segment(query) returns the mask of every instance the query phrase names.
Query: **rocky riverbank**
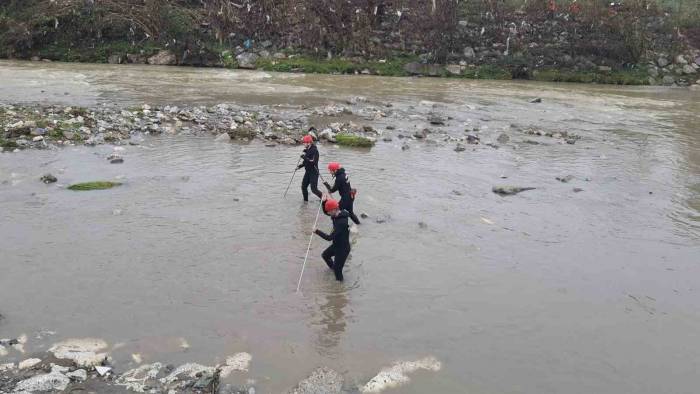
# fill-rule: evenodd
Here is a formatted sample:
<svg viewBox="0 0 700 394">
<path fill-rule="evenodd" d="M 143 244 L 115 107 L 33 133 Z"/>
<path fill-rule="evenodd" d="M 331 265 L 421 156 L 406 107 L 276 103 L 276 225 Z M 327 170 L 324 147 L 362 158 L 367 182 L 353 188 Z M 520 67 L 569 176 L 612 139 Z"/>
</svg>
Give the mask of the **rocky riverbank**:
<svg viewBox="0 0 700 394">
<path fill-rule="evenodd" d="M 417 2 L 397 5 L 320 7 L 302 2 L 276 5 L 273 10 L 252 0 L 238 4 L 223 2 L 195 5 L 159 1 L 139 6 L 115 0 L 98 4 L 70 1 L 60 5 L 47 1 L 35 1 L 36 12 L 27 12 L 26 7 L 10 6 L 0 16 L 0 27 L 8 32 L 0 35 L 0 57 L 49 61 L 168 65 L 254 69 L 288 72 L 363 74 L 390 76 L 422 75 L 426 76 L 483 79 L 527 79 L 545 81 L 641 85 L 692 85 L 698 82 L 700 34 L 695 15 L 669 12 L 659 4 L 607 4 L 593 1 L 509 4 L 495 7 L 490 3 Z M 122 16 L 125 6 L 132 11 Z"/>
<path fill-rule="evenodd" d="M 68 392 L 81 391 L 105 393 L 183 393 L 252 394 L 256 392 L 257 381 L 250 371 L 254 356 L 245 352 L 240 352 L 227 357 L 214 365 L 204 365 L 188 361 L 178 366 L 161 362 L 143 362 L 149 355 L 138 353 L 130 354 L 127 361 L 116 361 L 112 354 L 122 355 L 125 344 L 110 344 L 99 338 L 68 339 L 52 343 L 46 341 L 56 334 L 50 331 L 42 331 L 30 337 L 25 334 L 13 339 L 0 339 L 0 393 Z M 400 361 L 381 370 L 364 384 L 346 382 L 342 374 L 326 367 L 314 369 L 308 376 L 286 392 L 292 394 L 380 393 L 387 389 L 401 386 L 410 383 L 410 375 L 419 370 L 438 372 L 441 368 L 441 362 L 431 356 L 413 361 Z M 184 352 L 190 347 L 185 338 L 177 338 L 180 350 Z M 33 347 L 39 348 L 48 347 L 47 351 L 31 351 Z M 11 362 L 2 362 L 7 357 Z"/>
</svg>

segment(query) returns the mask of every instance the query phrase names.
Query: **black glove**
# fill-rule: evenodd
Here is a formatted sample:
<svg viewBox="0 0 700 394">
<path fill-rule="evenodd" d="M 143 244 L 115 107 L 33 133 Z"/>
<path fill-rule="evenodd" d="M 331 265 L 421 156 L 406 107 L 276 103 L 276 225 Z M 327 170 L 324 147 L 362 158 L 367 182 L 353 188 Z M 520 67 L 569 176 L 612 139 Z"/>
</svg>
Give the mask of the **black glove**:
<svg viewBox="0 0 700 394">
<path fill-rule="evenodd" d="M 306 155 L 305 154 L 301 154 L 300 157 L 301 159 L 302 157 L 302 159 L 306 157 Z"/>
<path fill-rule="evenodd" d="M 329 190 L 331 189 L 331 185 L 330 187 L 329 183 L 325 182 L 323 182 L 324 186 Z"/>
</svg>

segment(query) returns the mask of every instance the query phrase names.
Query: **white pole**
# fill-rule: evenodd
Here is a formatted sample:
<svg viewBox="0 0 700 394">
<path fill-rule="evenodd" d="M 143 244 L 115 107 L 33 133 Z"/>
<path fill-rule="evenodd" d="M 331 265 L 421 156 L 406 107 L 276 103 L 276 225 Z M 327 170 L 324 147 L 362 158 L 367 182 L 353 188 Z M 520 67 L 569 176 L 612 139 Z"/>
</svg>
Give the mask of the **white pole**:
<svg viewBox="0 0 700 394">
<path fill-rule="evenodd" d="M 310 250 L 311 244 L 313 237 L 314 233 L 312 232 L 307 249 L 307 250 L 299 280 L 296 292 L 300 292 L 300 287 L 303 275 Z M 323 203 L 323 201 L 321 201 L 316 217 L 313 228 L 315 231 L 317 224 L 318 220 Z"/>
</svg>

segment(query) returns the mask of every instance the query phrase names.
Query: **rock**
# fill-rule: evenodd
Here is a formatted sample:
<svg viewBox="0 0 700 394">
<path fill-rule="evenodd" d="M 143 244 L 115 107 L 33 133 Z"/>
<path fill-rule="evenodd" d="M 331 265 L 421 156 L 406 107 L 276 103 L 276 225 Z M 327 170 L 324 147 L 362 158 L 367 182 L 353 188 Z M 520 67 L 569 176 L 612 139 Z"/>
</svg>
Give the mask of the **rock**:
<svg viewBox="0 0 700 394">
<path fill-rule="evenodd" d="M 177 65 L 177 59 L 174 53 L 169 50 L 161 50 L 155 55 L 148 58 L 148 64 L 155 65 Z"/>
<path fill-rule="evenodd" d="M 460 75 L 463 69 L 463 67 L 457 64 L 451 64 L 449 65 L 448 65 L 444 68 L 448 71 L 447 72 L 453 75 Z"/>
<path fill-rule="evenodd" d="M 668 85 L 673 85 L 675 82 L 675 77 L 674 77 L 670 75 L 667 75 L 663 77 L 662 82 L 665 85 L 670 86 Z"/>
<path fill-rule="evenodd" d="M 286 59 L 287 56 L 283 53 L 282 52 L 278 52 L 273 55 L 273 58 L 278 59 Z"/>
<path fill-rule="evenodd" d="M 669 62 L 667 58 L 665 57 L 659 57 L 659 58 L 657 61 L 658 66 L 662 68 L 663 68 L 669 65 Z"/>
<path fill-rule="evenodd" d="M 110 367 L 100 366 L 96 366 L 95 369 L 100 376 L 104 376 L 108 374 L 113 369 Z"/>
<path fill-rule="evenodd" d="M 446 120 L 445 116 L 436 113 L 433 113 L 429 114 L 428 119 L 429 123 L 435 125 L 445 125 Z"/>
<path fill-rule="evenodd" d="M 657 82 L 655 78 L 650 76 L 647 81 L 649 85 L 653 86 L 657 84 Z"/>
<path fill-rule="evenodd" d="M 87 376 L 87 371 L 83 369 L 78 369 L 78 370 L 66 374 L 66 376 L 70 378 L 72 380 L 78 382 L 82 382 L 86 380 L 87 380 L 88 374 Z"/>
<path fill-rule="evenodd" d="M 117 157 L 110 160 L 110 164 L 120 164 L 124 163 L 124 159 L 120 157 Z"/>
<path fill-rule="evenodd" d="M 512 195 L 514 195 L 524 191 L 533 190 L 536 188 L 532 187 L 527 187 L 505 186 L 495 186 L 492 188 L 492 192 L 503 196 Z"/>
<path fill-rule="evenodd" d="M 683 65 L 687 65 L 688 63 L 687 59 L 681 54 L 681 55 L 676 56 L 675 61 L 676 64 Z"/>
<path fill-rule="evenodd" d="M 575 138 L 568 138 L 565 140 L 567 144 L 571 144 L 572 145 L 576 143 L 577 139 Z"/>
<path fill-rule="evenodd" d="M 413 373 L 419 370 L 435 371 L 439 371 L 442 365 L 438 360 L 432 357 L 428 357 L 423 359 L 414 361 L 396 363 L 391 367 L 382 369 L 379 374 L 372 378 L 370 381 L 360 388 L 360 393 L 380 393 L 388 389 L 397 387 L 410 382 L 409 374 Z"/>
<path fill-rule="evenodd" d="M 700 56 L 696 57 L 694 61 L 696 65 L 700 66 Z"/>
<path fill-rule="evenodd" d="M 480 140 L 480 138 L 474 135 L 470 135 L 472 134 L 468 135 L 467 136 L 467 143 L 470 144 L 479 144 Z"/>
<path fill-rule="evenodd" d="M 459 143 L 458 143 L 454 150 L 457 152 L 461 152 L 466 150 L 466 147 Z"/>
<path fill-rule="evenodd" d="M 160 379 L 160 382 L 167 385 L 178 380 L 181 380 L 183 376 L 182 375 L 186 376 L 190 378 L 195 378 L 198 374 L 202 374 L 207 373 L 212 374 L 215 372 L 215 368 L 209 367 L 194 363 L 188 363 L 180 366 L 174 370 L 167 376 Z"/>
<path fill-rule="evenodd" d="M 214 387 L 218 381 L 218 375 L 215 373 L 203 373 L 201 377 L 196 381 L 192 387 L 196 391 L 202 391 L 210 393 L 213 392 Z"/>
<path fill-rule="evenodd" d="M 683 68 L 683 73 L 687 75 L 696 74 L 697 72 L 697 70 L 693 67 L 690 65 L 684 65 Z"/>
<path fill-rule="evenodd" d="M 256 63 L 259 57 L 258 55 L 254 53 L 245 52 L 235 57 L 236 58 L 239 68 L 248 69 L 254 69 L 257 67 Z"/>
<path fill-rule="evenodd" d="M 584 190 L 581 188 L 575 187 L 577 188 L 573 188 L 573 191 L 576 193 L 581 192 Z"/>
<path fill-rule="evenodd" d="M 531 103 L 542 103 L 542 99 L 540 98 L 536 98 L 533 100 L 529 102 Z"/>
<path fill-rule="evenodd" d="M 110 55 L 107 60 L 109 64 L 120 64 L 124 61 L 123 60 L 121 55 Z"/>
<path fill-rule="evenodd" d="M 440 76 L 443 72 L 443 68 L 441 65 L 431 64 L 425 64 L 413 62 L 404 65 L 404 70 L 408 73 L 414 75 Z"/>
<path fill-rule="evenodd" d="M 248 353 L 242 352 L 227 358 L 225 365 L 219 367 L 220 373 L 220 378 L 225 378 L 235 371 L 242 372 L 247 372 L 251 361 L 253 357 Z"/>
<path fill-rule="evenodd" d="M 143 55 L 139 54 L 128 54 L 126 55 L 127 59 L 127 62 L 133 64 L 145 64 L 147 63 L 147 59 Z"/>
<path fill-rule="evenodd" d="M 410 149 L 410 146 L 406 143 L 404 143 L 401 148 L 404 151 Z"/>
<path fill-rule="evenodd" d="M 608 66 L 598 66 L 598 71 L 607 73 L 608 72 L 612 71 L 612 68 Z"/>
<path fill-rule="evenodd" d="M 361 218 L 366 219 L 369 217 L 368 214 L 367 214 L 363 212 L 363 213 L 360 214 L 360 216 Z"/>
<path fill-rule="evenodd" d="M 392 137 L 388 136 L 386 136 L 381 139 L 385 142 L 391 142 L 393 141 Z"/>
<path fill-rule="evenodd" d="M 502 144 L 508 143 L 510 141 L 510 137 L 507 134 L 504 133 L 500 134 L 496 141 Z"/>
<path fill-rule="evenodd" d="M 140 366 L 134 369 L 127 371 L 116 378 L 115 383 L 120 386 L 124 386 L 129 390 L 137 392 L 144 392 L 147 385 L 150 384 L 155 384 L 155 380 L 160 372 L 163 368 L 163 364 L 159 363 L 153 363 Z"/>
<path fill-rule="evenodd" d="M 376 223 L 380 224 L 388 222 L 390 220 L 390 216 L 386 215 L 379 215 L 375 220 Z"/>
<path fill-rule="evenodd" d="M 412 136 L 418 139 L 423 139 L 427 138 L 429 131 L 428 129 L 423 129 L 419 131 L 416 131 Z"/>
<path fill-rule="evenodd" d="M 654 78 L 658 78 L 659 74 L 659 72 L 657 68 L 655 67 L 650 67 L 648 71 L 649 75 Z"/>
<path fill-rule="evenodd" d="M 567 175 L 567 176 L 560 177 L 556 177 L 556 181 L 557 180 L 563 183 L 567 183 L 574 179 L 575 178 L 571 175 Z"/>
<path fill-rule="evenodd" d="M 35 128 L 31 130 L 30 135 L 33 136 L 42 136 L 46 135 L 47 131 L 45 128 Z"/>
<path fill-rule="evenodd" d="M 70 378 L 58 372 L 52 372 L 51 373 L 34 376 L 25 380 L 20 381 L 15 387 L 15 392 L 29 392 L 64 391 L 70 383 Z"/>
<path fill-rule="evenodd" d="M 36 56 L 33 56 L 29 59 L 32 61 L 37 62 L 41 60 L 40 57 Z"/>
<path fill-rule="evenodd" d="M 468 46 L 464 48 L 463 53 L 463 54 L 466 59 L 473 59 L 476 55 L 475 51 L 472 47 Z"/>
<path fill-rule="evenodd" d="M 428 227 L 428 225 L 427 224 L 423 222 L 419 222 L 418 224 L 419 228 L 423 229 L 427 229 Z"/>
<path fill-rule="evenodd" d="M 333 370 L 324 367 L 317 369 L 308 377 L 300 382 L 297 387 L 290 391 L 290 394 L 334 394 L 341 393 L 343 383 L 343 379 L 341 375 Z"/>
<path fill-rule="evenodd" d="M 229 134 L 227 133 L 223 133 L 221 134 L 215 138 L 215 141 L 218 142 L 230 142 L 231 140 L 231 138 Z"/>
<path fill-rule="evenodd" d="M 33 142 L 40 142 L 44 140 L 44 137 L 42 136 L 37 136 L 32 139 Z"/>
<path fill-rule="evenodd" d="M 18 364 L 18 367 L 20 370 L 27 369 L 31 368 L 42 362 L 42 360 L 37 358 L 31 358 L 23 361 Z"/>
<path fill-rule="evenodd" d="M 48 184 L 57 182 L 57 178 L 51 174 L 44 174 L 40 179 L 43 183 Z"/>
<path fill-rule="evenodd" d="M 99 365 L 106 359 L 107 353 L 99 353 L 108 347 L 107 343 L 100 339 L 86 338 L 88 339 L 71 339 L 63 341 L 53 345 L 49 350 L 56 358 L 63 359 L 67 359 L 73 361 L 78 367 L 89 367 Z"/>
</svg>

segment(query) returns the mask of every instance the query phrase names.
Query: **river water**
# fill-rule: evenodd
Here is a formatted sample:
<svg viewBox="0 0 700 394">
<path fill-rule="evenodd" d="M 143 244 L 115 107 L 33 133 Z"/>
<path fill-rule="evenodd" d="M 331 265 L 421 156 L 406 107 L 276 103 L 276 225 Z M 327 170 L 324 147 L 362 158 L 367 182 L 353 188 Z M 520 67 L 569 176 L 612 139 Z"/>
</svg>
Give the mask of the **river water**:
<svg viewBox="0 0 700 394">
<path fill-rule="evenodd" d="M 320 144 L 322 160 L 343 162 L 359 192 L 355 210 L 370 215 L 358 228 L 343 284 L 336 283 L 319 256 L 327 243 L 315 237 L 299 295 L 295 291 L 318 204 L 302 204 L 297 179 L 287 199 L 281 198 L 301 148 L 215 142 L 209 137 L 177 136 L 148 137 L 142 145 L 126 147 L 124 165 L 110 165 L 104 158 L 113 147 L 70 147 L 54 150 L 0 154 L 0 314 L 0 338 L 28 333 L 30 349 L 37 350 L 65 337 L 98 337 L 117 345 L 111 352 L 118 370 L 133 367 L 132 352 L 141 354 L 145 362 L 198 362 L 210 366 L 241 350 L 253 355 L 249 376 L 260 392 L 283 393 L 320 365 L 342 372 L 348 388 L 357 387 L 394 362 L 433 356 L 441 362 L 441 371 L 416 371 L 409 383 L 388 393 L 696 393 L 700 382 L 700 98 L 698 90 L 504 82 L 303 75 L 180 68 L 0 62 L 0 101 L 72 105 L 206 104 L 229 103 L 302 111 L 363 95 L 371 102 L 393 103 L 393 115 L 373 123 L 379 130 L 392 123 L 404 130 L 426 127 L 425 115 L 435 108 L 453 118 L 441 129 L 456 136 L 476 127 L 483 143 L 505 131 L 512 140 L 496 149 L 481 144 L 456 153 L 452 144 L 411 141 L 406 151 L 398 138 L 363 151 Z M 539 145 L 528 144 L 515 126 L 563 130 L 582 136 L 574 146 L 538 136 Z M 107 192 L 75 193 L 59 186 L 93 179 L 119 179 L 125 185 Z M 490 188 L 504 183 L 538 188 L 515 196 L 499 197 Z M 59 177 L 59 185 L 44 185 L 37 179 L 48 171 Z M 33 339 L 42 329 L 56 332 L 47 339 Z M 554 178 L 573 174 L 568 184 Z M 322 214 L 320 228 L 331 227 Z"/>
</svg>

